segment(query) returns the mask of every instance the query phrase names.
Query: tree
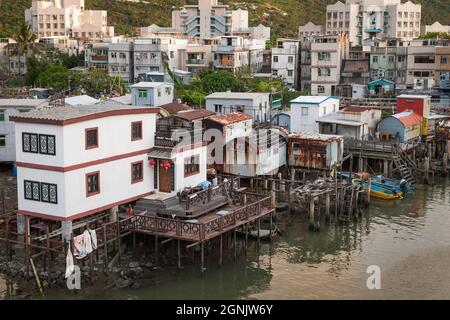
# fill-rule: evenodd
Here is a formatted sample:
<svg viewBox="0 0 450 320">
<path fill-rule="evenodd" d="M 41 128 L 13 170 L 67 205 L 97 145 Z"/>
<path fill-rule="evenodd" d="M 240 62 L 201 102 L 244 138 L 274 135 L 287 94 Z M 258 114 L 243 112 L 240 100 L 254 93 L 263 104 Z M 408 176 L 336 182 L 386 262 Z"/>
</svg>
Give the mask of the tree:
<svg viewBox="0 0 450 320">
<path fill-rule="evenodd" d="M 30 24 L 24 21 L 18 27 L 15 31 L 12 38 L 17 42 L 14 47 L 13 52 L 18 55 L 19 69 L 19 74 L 21 74 L 21 57 L 24 56 L 26 57 L 31 49 L 33 49 L 33 46 L 38 37 L 37 34 L 33 32 Z"/>
<path fill-rule="evenodd" d="M 69 71 L 65 67 L 60 64 L 54 64 L 50 63 L 43 68 L 39 73 L 35 80 L 35 82 L 38 86 L 43 87 L 52 88 L 56 90 L 65 90 L 69 88 Z"/>
</svg>

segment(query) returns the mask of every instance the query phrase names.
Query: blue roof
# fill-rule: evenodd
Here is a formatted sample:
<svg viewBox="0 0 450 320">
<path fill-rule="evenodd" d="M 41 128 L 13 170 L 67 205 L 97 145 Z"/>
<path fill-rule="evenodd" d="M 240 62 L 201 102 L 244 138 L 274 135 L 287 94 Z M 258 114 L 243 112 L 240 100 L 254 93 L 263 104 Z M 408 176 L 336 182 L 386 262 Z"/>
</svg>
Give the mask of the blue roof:
<svg viewBox="0 0 450 320">
<path fill-rule="evenodd" d="M 375 80 L 369 83 L 368 85 L 375 85 L 379 83 L 387 84 L 391 85 L 395 85 L 395 82 L 385 79 L 377 79 L 379 80 Z"/>
<path fill-rule="evenodd" d="M 323 103 L 328 100 L 331 99 L 339 100 L 341 98 L 334 96 L 300 96 L 295 99 L 292 100 L 288 103 L 308 104 L 312 104 L 317 105 Z"/>
</svg>

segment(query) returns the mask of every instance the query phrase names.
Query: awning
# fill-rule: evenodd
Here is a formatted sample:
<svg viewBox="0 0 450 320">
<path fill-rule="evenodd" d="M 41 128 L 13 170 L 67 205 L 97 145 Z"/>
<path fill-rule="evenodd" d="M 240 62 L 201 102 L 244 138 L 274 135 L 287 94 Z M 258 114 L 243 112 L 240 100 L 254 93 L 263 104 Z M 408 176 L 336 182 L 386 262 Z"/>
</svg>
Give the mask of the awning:
<svg viewBox="0 0 450 320">
<path fill-rule="evenodd" d="M 331 118 L 325 119 L 327 118 L 321 118 L 316 121 L 319 123 L 325 123 L 350 126 L 357 127 L 359 127 L 364 125 L 367 123 L 354 121 L 335 119 Z"/>
<path fill-rule="evenodd" d="M 148 154 L 148 159 L 154 158 L 161 159 L 171 160 L 173 158 L 172 155 L 172 150 L 170 149 L 162 149 L 153 148 Z"/>
</svg>

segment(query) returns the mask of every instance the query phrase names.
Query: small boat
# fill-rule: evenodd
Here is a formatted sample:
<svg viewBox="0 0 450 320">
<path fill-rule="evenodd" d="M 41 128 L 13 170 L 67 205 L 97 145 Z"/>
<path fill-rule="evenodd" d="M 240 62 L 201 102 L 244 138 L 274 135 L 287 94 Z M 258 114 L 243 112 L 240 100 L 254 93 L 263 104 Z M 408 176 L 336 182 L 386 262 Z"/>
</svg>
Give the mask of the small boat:
<svg viewBox="0 0 450 320">
<path fill-rule="evenodd" d="M 401 182 L 400 180 L 385 178 L 384 176 L 380 175 L 381 176 L 377 176 L 373 177 L 372 181 L 378 183 L 380 183 L 392 188 L 395 188 L 396 191 L 404 193 L 404 190 L 402 190 Z M 406 189 L 408 193 L 412 193 L 414 189 L 413 188 L 412 184 L 410 182 L 406 182 L 405 189 Z"/>
<path fill-rule="evenodd" d="M 388 200 L 403 199 L 403 193 L 396 190 L 395 188 L 389 187 L 383 184 L 375 182 L 371 182 L 370 189 L 370 196 L 377 199 Z M 365 189 L 364 190 L 368 191 L 369 187 L 369 182 L 367 181 L 363 181 L 360 179 L 353 179 L 352 182 L 355 185 L 363 185 L 361 186 Z"/>
</svg>

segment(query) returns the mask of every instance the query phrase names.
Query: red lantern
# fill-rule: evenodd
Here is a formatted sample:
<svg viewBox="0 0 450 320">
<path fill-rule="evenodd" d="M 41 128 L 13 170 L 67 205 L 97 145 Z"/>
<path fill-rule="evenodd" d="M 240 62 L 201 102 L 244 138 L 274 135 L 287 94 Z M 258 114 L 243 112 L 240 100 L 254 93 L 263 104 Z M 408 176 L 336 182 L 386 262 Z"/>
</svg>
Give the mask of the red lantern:
<svg viewBox="0 0 450 320">
<path fill-rule="evenodd" d="M 157 162 L 153 159 L 152 158 L 149 162 L 150 167 L 151 166 L 154 166 L 156 163 Z"/>
<path fill-rule="evenodd" d="M 166 161 L 164 162 L 163 162 L 162 166 L 166 169 L 170 168 L 171 166 L 170 162 Z"/>
</svg>

